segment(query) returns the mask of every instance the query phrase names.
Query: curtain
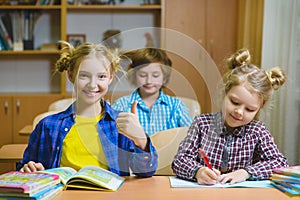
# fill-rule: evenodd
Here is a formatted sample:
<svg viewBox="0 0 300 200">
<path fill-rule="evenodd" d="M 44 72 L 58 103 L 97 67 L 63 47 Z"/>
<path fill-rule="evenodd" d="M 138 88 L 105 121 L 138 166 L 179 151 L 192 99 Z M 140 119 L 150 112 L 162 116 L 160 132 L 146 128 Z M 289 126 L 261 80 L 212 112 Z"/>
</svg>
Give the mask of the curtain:
<svg viewBox="0 0 300 200">
<path fill-rule="evenodd" d="M 262 40 L 263 18 L 264 0 L 238 0 L 239 7 L 238 22 L 238 36 L 237 43 L 238 49 L 243 48 L 248 48 L 252 56 L 252 63 L 258 66 L 262 65 L 261 64 L 261 56 Z"/>
<path fill-rule="evenodd" d="M 262 68 L 268 69 L 277 66 L 281 66 L 285 71 L 288 78 L 286 83 L 278 90 L 274 92 L 273 98 L 268 108 L 271 108 L 265 110 L 261 116 L 268 126 L 279 148 L 288 159 L 290 165 L 300 165 L 300 90 L 300 83 L 299 79 L 300 71 L 300 0 L 264 0 L 264 6 L 263 38 L 262 47 Z"/>
</svg>

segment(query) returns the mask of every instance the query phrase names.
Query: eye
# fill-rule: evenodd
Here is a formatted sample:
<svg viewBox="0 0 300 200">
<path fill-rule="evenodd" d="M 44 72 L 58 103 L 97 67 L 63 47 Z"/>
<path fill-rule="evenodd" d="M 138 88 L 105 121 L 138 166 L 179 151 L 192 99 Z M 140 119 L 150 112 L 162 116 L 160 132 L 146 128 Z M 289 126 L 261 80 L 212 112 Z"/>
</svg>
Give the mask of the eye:
<svg viewBox="0 0 300 200">
<path fill-rule="evenodd" d="M 103 79 L 107 78 L 107 75 L 106 74 L 102 74 L 98 76 L 99 79 Z"/>
<path fill-rule="evenodd" d="M 245 109 L 249 112 L 255 112 L 257 110 L 247 108 Z"/>
<path fill-rule="evenodd" d="M 156 78 L 160 77 L 160 73 L 155 73 L 152 75 L 155 79 Z"/>
<path fill-rule="evenodd" d="M 85 78 L 90 77 L 88 75 L 84 73 L 80 73 L 79 76 L 79 78 Z"/>
<path fill-rule="evenodd" d="M 138 75 L 142 78 L 144 78 L 148 75 L 145 73 L 141 73 Z"/>
<path fill-rule="evenodd" d="M 239 103 L 238 102 L 231 99 L 231 103 L 234 105 L 239 105 Z"/>
</svg>

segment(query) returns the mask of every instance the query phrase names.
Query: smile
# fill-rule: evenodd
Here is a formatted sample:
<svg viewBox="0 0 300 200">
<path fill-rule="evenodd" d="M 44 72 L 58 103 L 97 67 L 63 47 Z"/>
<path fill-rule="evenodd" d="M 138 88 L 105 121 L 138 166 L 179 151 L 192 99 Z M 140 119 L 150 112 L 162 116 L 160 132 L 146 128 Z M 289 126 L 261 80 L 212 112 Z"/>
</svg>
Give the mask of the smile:
<svg viewBox="0 0 300 200">
<path fill-rule="evenodd" d="M 95 96 L 100 92 L 98 91 L 84 91 L 86 90 L 82 91 L 88 96 Z"/>
<path fill-rule="evenodd" d="M 229 115 L 235 120 L 238 121 L 242 121 L 242 119 L 238 118 L 233 115 Z"/>
</svg>

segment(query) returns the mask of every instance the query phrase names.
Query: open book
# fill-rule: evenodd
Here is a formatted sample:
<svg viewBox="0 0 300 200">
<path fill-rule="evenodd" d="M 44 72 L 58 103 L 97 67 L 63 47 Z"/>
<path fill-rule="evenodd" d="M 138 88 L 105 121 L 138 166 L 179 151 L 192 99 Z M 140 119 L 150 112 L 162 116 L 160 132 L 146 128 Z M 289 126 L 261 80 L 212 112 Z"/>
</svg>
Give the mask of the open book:
<svg viewBox="0 0 300 200">
<path fill-rule="evenodd" d="M 233 184 L 229 184 L 229 183 L 222 184 L 218 183 L 213 185 L 200 185 L 196 182 L 189 181 L 177 178 L 178 177 L 171 176 L 169 177 L 170 181 L 171 187 L 176 188 L 241 188 L 239 187 L 246 188 L 273 188 L 273 187 L 270 180 L 254 181 L 245 181 Z"/>
<path fill-rule="evenodd" d="M 114 173 L 99 167 L 95 166 L 88 166 L 84 167 L 78 171 L 70 167 L 62 167 L 49 169 L 39 172 L 46 173 L 55 174 L 59 175 L 60 178 L 62 183 L 67 187 L 65 188 L 77 188 L 93 190 L 107 190 L 114 191 L 118 190 L 120 186 L 121 186 L 125 179 L 122 177 Z"/>
</svg>

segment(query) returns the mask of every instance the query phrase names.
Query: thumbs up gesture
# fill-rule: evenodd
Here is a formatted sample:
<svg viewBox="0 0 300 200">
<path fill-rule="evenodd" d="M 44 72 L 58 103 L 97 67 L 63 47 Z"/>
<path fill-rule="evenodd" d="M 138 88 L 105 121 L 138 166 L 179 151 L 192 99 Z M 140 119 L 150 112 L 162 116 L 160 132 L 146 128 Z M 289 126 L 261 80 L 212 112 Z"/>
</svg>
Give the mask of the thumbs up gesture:
<svg viewBox="0 0 300 200">
<path fill-rule="evenodd" d="M 125 112 L 119 113 L 118 117 L 116 121 L 119 132 L 123 134 L 134 141 L 135 145 L 139 146 L 141 149 L 145 149 L 147 144 L 147 138 L 145 133 L 141 125 L 140 125 L 137 113 L 137 106 L 138 102 L 134 101 L 131 107 L 131 112 Z"/>
</svg>

